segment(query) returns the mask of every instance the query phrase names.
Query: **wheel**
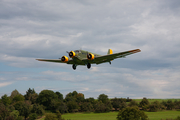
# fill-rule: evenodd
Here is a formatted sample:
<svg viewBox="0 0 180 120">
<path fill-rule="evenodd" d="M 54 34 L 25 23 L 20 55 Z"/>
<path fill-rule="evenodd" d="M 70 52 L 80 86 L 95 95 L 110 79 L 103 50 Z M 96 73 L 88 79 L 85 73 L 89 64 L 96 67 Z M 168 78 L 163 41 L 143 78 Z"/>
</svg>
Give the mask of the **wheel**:
<svg viewBox="0 0 180 120">
<path fill-rule="evenodd" d="M 76 65 L 74 64 L 73 63 L 72 67 L 75 71 L 76 69 Z"/>
<path fill-rule="evenodd" d="M 91 68 L 91 64 L 89 62 L 87 65 L 88 70 L 89 69 Z"/>
</svg>

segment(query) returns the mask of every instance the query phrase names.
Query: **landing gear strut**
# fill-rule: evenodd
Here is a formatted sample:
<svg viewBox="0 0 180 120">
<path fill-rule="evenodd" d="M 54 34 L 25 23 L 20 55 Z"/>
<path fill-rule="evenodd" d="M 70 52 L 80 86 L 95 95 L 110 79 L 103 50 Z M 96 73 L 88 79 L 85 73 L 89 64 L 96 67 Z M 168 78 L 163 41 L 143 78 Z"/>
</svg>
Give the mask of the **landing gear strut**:
<svg viewBox="0 0 180 120">
<path fill-rule="evenodd" d="M 88 70 L 89 69 L 91 68 L 91 64 L 89 62 L 87 65 Z"/>
<path fill-rule="evenodd" d="M 76 70 L 76 66 L 78 65 L 73 64 L 72 67 L 75 71 Z"/>
</svg>

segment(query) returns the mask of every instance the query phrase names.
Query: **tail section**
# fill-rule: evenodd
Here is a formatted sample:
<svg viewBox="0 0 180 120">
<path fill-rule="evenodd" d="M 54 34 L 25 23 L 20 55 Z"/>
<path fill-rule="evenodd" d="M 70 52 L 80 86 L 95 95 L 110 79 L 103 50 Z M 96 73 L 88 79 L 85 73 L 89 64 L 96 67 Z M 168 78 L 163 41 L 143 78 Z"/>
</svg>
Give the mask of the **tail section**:
<svg viewBox="0 0 180 120">
<path fill-rule="evenodd" d="M 109 49 L 107 54 L 113 54 L 113 51 L 110 49 Z"/>
</svg>

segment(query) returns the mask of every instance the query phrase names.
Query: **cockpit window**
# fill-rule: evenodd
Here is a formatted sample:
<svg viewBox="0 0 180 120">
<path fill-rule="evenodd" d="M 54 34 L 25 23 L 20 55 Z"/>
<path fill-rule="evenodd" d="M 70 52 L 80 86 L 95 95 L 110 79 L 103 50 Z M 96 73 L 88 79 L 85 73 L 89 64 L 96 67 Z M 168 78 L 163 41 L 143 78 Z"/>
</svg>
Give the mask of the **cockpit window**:
<svg viewBox="0 0 180 120">
<path fill-rule="evenodd" d="M 77 50 L 73 51 L 77 54 L 82 52 L 80 50 Z"/>
</svg>

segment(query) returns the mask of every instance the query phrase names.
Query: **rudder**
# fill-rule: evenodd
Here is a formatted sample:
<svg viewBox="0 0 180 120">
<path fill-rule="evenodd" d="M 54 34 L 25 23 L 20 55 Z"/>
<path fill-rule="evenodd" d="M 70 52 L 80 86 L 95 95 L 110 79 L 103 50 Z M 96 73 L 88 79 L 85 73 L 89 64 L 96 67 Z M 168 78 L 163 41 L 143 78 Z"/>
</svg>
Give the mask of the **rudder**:
<svg viewBox="0 0 180 120">
<path fill-rule="evenodd" d="M 108 49 L 108 53 L 106 54 L 113 54 L 113 51 L 110 49 Z"/>
</svg>

